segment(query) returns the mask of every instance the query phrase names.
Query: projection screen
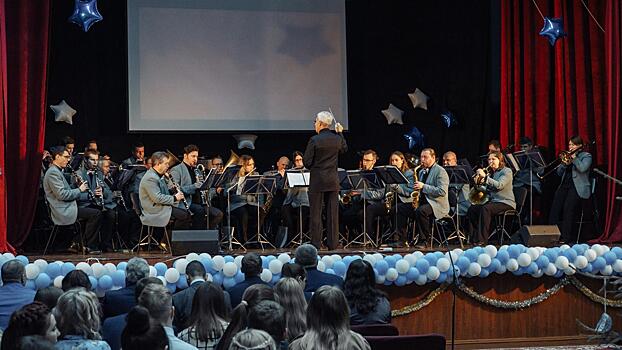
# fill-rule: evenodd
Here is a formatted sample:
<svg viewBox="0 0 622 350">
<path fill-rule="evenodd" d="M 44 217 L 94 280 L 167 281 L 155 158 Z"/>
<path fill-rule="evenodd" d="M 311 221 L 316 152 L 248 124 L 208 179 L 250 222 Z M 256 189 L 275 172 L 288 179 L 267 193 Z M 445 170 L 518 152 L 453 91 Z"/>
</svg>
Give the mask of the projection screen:
<svg viewBox="0 0 622 350">
<path fill-rule="evenodd" d="M 331 108 L 337 120 L 347 128 L 346 44 L 345 39 L 345 0 L 128 0 L 127 14 L 128 32 L 128 59 L 129 131 L 280 131 L 313 129 L 313 120 L 317 112 Z"/>
</svg>

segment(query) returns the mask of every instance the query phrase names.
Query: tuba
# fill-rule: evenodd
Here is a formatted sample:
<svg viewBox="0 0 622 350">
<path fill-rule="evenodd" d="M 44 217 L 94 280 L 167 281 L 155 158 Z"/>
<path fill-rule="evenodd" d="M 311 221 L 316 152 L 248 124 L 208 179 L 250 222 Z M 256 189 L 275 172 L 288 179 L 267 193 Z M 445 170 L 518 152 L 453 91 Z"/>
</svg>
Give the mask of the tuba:
<svg viewBox="0 0 622 350">
<path fill-rule="evenodd" d="M 233 165 L 237 165 L 239 162 L 239 158 L 240 158 L 234 151 L 230 150 L 230 156 L 223 168 L 223 172 L 229 167 Z"/>
<path fill-rule="evenodd" d="M 420 190 L 412 190 L 414 191 L 410 195 L 413 201 L 412 200 L 412 205 L 413 209 L 417 209 L 419 205 Z M 421 167 L 423 165 L 417 165 L 413 170 L 414 174 L 413 175 L 414 181 L 412 182 L 418 182 L 419 180 L 418 175 L 418 171 Z"/>
<path fill-rule="evenodd" d="M 485 204 L 489 200 L 485 185 L 484 184 L 484 178 L 479 177 L 476 173 L 473 178 L 475 185 L 470 191 L 468 197 L 469 202 L 474 205 L 478 205 Z M 488 174 L 492 171 L 490 165 L 483 170 Z"/>
</svg>

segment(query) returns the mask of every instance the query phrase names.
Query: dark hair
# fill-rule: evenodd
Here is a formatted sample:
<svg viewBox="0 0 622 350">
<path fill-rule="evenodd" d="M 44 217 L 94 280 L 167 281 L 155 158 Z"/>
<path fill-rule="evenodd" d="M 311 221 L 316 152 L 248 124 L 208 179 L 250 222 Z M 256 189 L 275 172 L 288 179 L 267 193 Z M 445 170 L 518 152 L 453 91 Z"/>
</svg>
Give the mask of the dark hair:
<svg viewBox="0 0 622 350">
<path fill-rule="evenodd" d="M 344 293 L 350 307 L 355 308 L 360 314 L 365 315 L 373 311 L 376 307 L 379 298 L 386 297 L 386 294 L 375 288 L 375 276 L 373 268 L 369 262 L 361 259 L 351 262 L 348 268 L 344 284 Z"/>
<path fill-rule="evenodd" d="M 17 350 L 54 350 L 55 348 L 54 344 L 43 336 L 39 335 L 29 335 L 18 339 L 14 349 Z"/>
<path fill-rule="evenodd" d="M 51 146 L 49 150 L 52 160 L 55 160 L 57 156 L 59 156 L 63 154 L 66 150 L 67 149 L 63 146 L 53 146 L 52 148 Z"/>
<path fill-rule="evenodd" d="M 491 155 L 499 159 L 500 163 L 499 168 L 500 169 L 506 166 L 505 159 L 505 158 L 502 152 L 500 151 L 493 151 L 488 154 L 489 156 Z"/>
<path fill-rule="evenodd" d="M 304 157 L 303 153 L 301 151 L 297 151 L 297 150 L 292 153 L 292 160 L 295 161 L 296 156 L 299 156 Z"/>
<path fill-rule="evenodd" d="M 493 145 L 495 148 L 500 149 L 501 149 L 501 145 L 499 140 L 494 139 L 490 141 L 489 140 L 488 145 Z"/>
<path fill-rule="evenodd" d="M 139 305 L 131 309 L 126 318 L 127 322 L 125 327 L 122 332 L 121 337 L 121 347 L 124 349 L 137 349 L 164 350 L 169 344 L 168 337 L 162 325 L 150 321 L 149 311 L 144 307 Z"/>
<path fill-rule="evenodd" d="M 138 148 L 142 148 L 145 147 L 143 143 L 140 141 L 135 142 L 132 146 L 132 151 L 134 151 Z"/>
<path fill-rule="evenodd" d="M 183 150 L 184 155 L 185 154 L 189 154 L 194 151 L 199 152 L 199 147 L 193 144 L 188 144 L 190 145 L 185 146 Z"/>
<path fill-rule="evenodd" d="M 304 337 L 309 336 L 309 340 L 313 341 L 313 344 L 317 344 L 317 348 L 328 349 L 338 349 L 341 340 L 346 341 L 350 329 L 349 318 L 350 311 L 345 297 L 343 293 L 339 288 L 331 286 L 321 286 L 314 294 L 309 302 L 307 310 L 307 332 Z"/>
<path fill-rule="evenodd" d="M 53 286 L 49 286 L 42 289 L 37 290 L 36 295 L 35 293 L 34 301 L 42 302 L 44 304 L 51 310 L 56 306 L 58 300 L 63 293 L 63 290 L 57 287 Z"/>
<path fill-rule="evenodd" d="M 87 290 L 91 290 L 92 286 L 89 278 L 87 274 L 80 270 L 73 270 L 66 275 L 62 280 L 62 290 L 65 292 L 75 288 L 83 288 Z"/>
<path fill-rule="evenodd" d="M 284 340 L 286 329 L 286 322 L 285 309 L 277 302 L 268 300 L 264 300 L 259 303 L 250 309 L 248 316 L 248 328 L 263 330 L 270 334 L 277 344 L 278 343 Z"/>
<path fill-rule="evenodd" d="M 50 325 L 50 310 L 45 304 L 38 302 L 32 302 L 34 303 L 28 304 L 17 310 L 11 315 L 8 325 L 4 332 L 2 337 L 1 348 L 3 350 L 12 348 L 21 337 L 32 335 L 45 335 L 47 330 Z"/>
<path fill-rule="evenodd" d="M 75 140 L 71 137 L 70 136 L 66 136 L 61 139 L 61 143 L 64 147 L 65 146 L 68 144 L 75 144 Z"/>
<path fill-rule="evenodd" d="M 206 271 L 204 265 L 199 261 L 195 260 L 187 264 L 186 269 L 186 276 L 191 277 L 199 277 L 204 278 L 206 274 Z"/>
<path fill-rule="evenodd" d="M 137 301 L 145 287 L 150 284 L 158 284 L 163 285 L 162 281 L 156 277 L 145 277 L 137 281 L 134 294 L 136 301 Z"/>
<path fill-rule="evenodd" d="M 189 319 L 190 327 L 194 327 L 198 339 L 204 341 L 211 339 L 220 338 L 224 333 L 220 322 L 229 320 L 229 309 L 225 302 L 224 293 L 221 287 L 211 282 L 206 282 L 201 284 L 194 294 L 192 305 L 192 310 Z"/>
<path fill-rule="evenodd" d="M 226 350 L 228 349 L 235 334 L 247 327 L 248 323 L 248 310 L 264 300 L 270 300 L 275 301 L 275 295 L 273 290 L 269 286 L 262 284 L 256 284 L 249 287 L 244 291 L 242 299 L 243 301 L 233 309 L 231 320 L 226 330 L 218 344 L 216 350 Z"/>
<path fill-rule="evenodd" d="M 8 261 L 3 264 L 0 270 L 3 284 L 14 282 L 20 283 L 24 284 L 25 278 L 25 268 L 23 263 L 17 259 L 13 259 Z"/>
<path fill-rule="evenodd" d="M 571 142 L 575 145 L 584 145 L 584 141 L 583 140 L 580 136 L 576 135 L 574 135 L 568 140 Z"/>
<path fill-rule="evenodd" d="M 532 145 L 533 143 L 533 141 L 528 137 L 524 136 L 519 138 L 519 144 L 522 145 Z"/>
<path fill-rule="evenodd" d="M 292 278 L 305 280 L 306 278 L 306 270 L 300 264 L 292 262 L 286 264 L 284 264 L 282 268 L 281 275 L 283 277 L 290 277 Z"/>
<path fill-rule="evenodd" d="M 86 159 L 91 155 L 99 155 L 99 151 L 92 149 L 87 149 L 84 153 L 84 158 Z"/>
<path fill-rule="evenodd" d="M 369 149 L 365 151 L 364 151 L 362 155 L 363 156 L 370 154 L 377 160 L 378 158 L 377 154 L 374 150 L 370 149 Z"/>
<path fill-rule="evenodd" d="M 263 270 L 261 257 L 256 253 L 247 253 L 243 258 L 241 262 L 241 272 L 244 273 L 246 278 L 260 275 Z"/>
</svg>

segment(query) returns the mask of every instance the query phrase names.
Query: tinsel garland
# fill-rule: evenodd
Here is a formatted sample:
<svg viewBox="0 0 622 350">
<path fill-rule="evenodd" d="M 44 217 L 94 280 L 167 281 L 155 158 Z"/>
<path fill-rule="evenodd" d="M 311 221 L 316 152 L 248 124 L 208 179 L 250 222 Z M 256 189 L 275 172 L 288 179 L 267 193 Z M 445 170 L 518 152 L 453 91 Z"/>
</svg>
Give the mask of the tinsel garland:
<svg viewBox="0 0 622 350">
<path fill-rule="evenodd" d="M 558 292 L 567 285 L 571 284 L 592 301 L 601 304 L 607 303 L 608 306 L 622 308 L 622 300 L 617 300 L 607 299 L 593 292 L 574 276 L 567 276 L 559 281 L 557 284 L 538 295 L 528 299 L 520 301 L 507 301 L 494 299 L 478 293 L 471 288 L 461 283 L 458 284 L 458 289 L 470 297 L 484 304 L 498 308 L 519 310 L 530 307 L 543 301 L 549 298 Z M 391 313 L 393 317 L 403 316 L 419 310 L 428 305 L 438 296 L 447 290 L 451 286 L 448 284 L 444 284 L 432 291 L 423 299 L 415 303 L 393 311 Z"/>
</svg>

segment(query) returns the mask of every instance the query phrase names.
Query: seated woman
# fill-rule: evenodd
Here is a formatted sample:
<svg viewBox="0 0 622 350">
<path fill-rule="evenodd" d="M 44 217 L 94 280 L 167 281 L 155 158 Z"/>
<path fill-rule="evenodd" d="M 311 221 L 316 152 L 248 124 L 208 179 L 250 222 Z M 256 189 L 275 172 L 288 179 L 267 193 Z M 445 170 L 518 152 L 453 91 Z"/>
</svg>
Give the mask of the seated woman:
<svg viewBox="0 0 622 350">
<path fill-rule="evenodd" d="M 103 341 L 99 332 L 101 323 L 100 318 L 101 312 L 99 302 L 95 294 L 82 288 L 75 288 L 66 292 L 59 298 L 55 313 L 61 335 L 61 340 L 56 344 L 56 348 L 60 350 L 110 350 L 109 344 Z"/>
<path fill-rule="evenodd" d="M 244 194 L 244 188 L 247 176 L 252 175 L 257 175 L 254 159 L 248 155 L 241 155 L 239 161 L 240 169 L 238 173 L 231 182 L 227 184 L 227 189 L 232 188 L 229 193 L 230 199 L 229 201 L 231 218 L 231 224 L 235 229 L 236 238 L 243 244 L 257 232 L 257 209 L 258 205 L 264 205 L 257 200 L 258 195 Z M 260 226 L 263 219 L 263 211 L 260 210 L 259 224 Z"/>
<path fill-rule="evenodd" d="M 7 327 L 2 336 L 1 349 L 13 349 L 20 339 L 26 336 L 35 335 L 40 335 L 52 343 L 56 343 L 59 332 L 56 326 L 56 321 L 49 308 L 44 304 L 40 302 L 34 302 L 24 306 L 12 314 Z"/>
<path fill-rule="evenodd" d="M 136 306 L 130 310 L 127 316 L 127 323 L 121 335 L 121 345 L 123 349 L 137 349 L 160 350 L 168 349 L 169 342 L 168 337 L 164 329 L 161 325 L 150 322 L 150 318 L 148 310 L 142 306 Z"/>
<path fill-rule="evenodd" d="M 306 328 L 306 314 L 307 304 L 303 290 L 303 286 L 297 279 L 290 277 L 280 278 L 274 288 L 277 301 L 285 310 L 287 317 L 286 316 L 287 330 L 287 336 L 289 343 L 305 332 Z"/>
<path fill-rule="evenodd" d="M 266 332 L 261 330 L 253 329 L 246 329 L 236 334 L 232 341 L 231 345 L 228 350 L 276 350 L 276 345 L 274 341 L 270 335 Z"/>
<path fill-rule="evenodd" d="M 221 287 L 211 282 L 204 282 L 196 291 L 192 303 L 192 310 L 189 321 L 190 326 L 179 333 L 178 337 L 182 340 L 201 349 L 214 349 L 229 324 L 229 310 L 225 303 L 224 293 Z"/>
<path fill-rule="evenodd" d="M 375 276 L 373 268 L 369 262 L 364 260 L 355 260 L 349 265 L 344 284 L 344 292 L 350 308 L 350 325 L 373 324 L 386 324 L 391 322 L 391 309 L 390 304 L 385 293 L 375 288 Z"/>
</svg>

